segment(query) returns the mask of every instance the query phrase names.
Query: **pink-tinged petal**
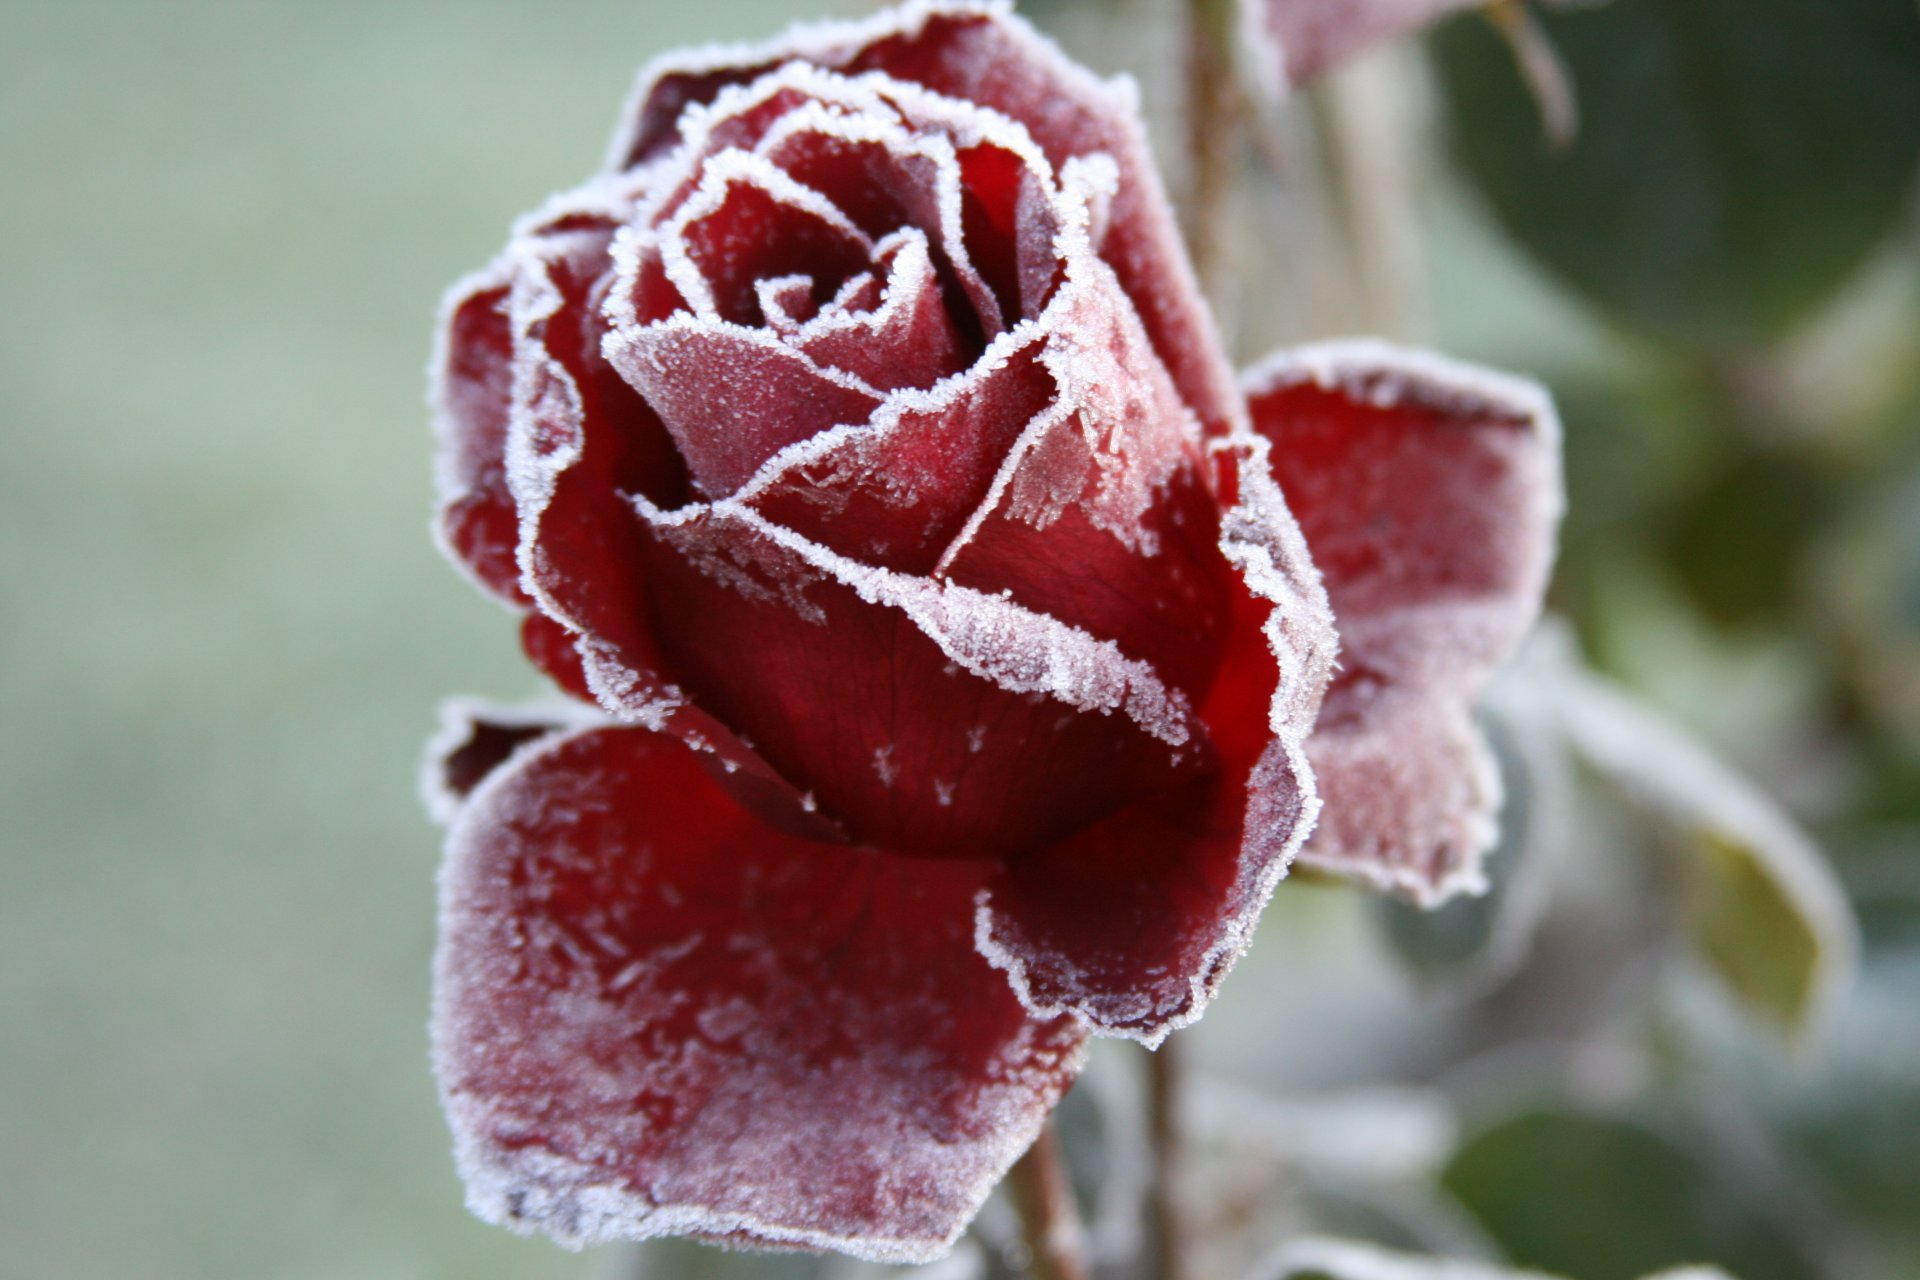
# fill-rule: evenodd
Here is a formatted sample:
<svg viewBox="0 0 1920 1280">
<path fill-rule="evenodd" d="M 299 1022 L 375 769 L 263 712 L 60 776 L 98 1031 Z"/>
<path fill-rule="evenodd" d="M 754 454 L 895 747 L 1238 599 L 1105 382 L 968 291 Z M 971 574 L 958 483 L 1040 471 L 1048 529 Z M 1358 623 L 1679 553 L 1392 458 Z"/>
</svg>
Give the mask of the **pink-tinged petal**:
<svg viewBox="0 0 1920 1280">
<path fill-rule="evenodd" d="M 448 557 L 466 570 L 480 586 L 512 605 L 526 606 L 515 554 L 519 522 L 506 477 L 505 452 L 513 368 L 513 342 L 506 307 L 512 269 L 504 263 L 458 284 L 450 291 L 439 333 L 430 394 L 438 439 L 437 478 L 440 495 L 435 530 Z"/>
<path fill-rule="evenodd" d="M 712 497 L 726 497 L 751 480 L 764 463 L 783 448 L 838 426 L 866 422 L 882 398 L 851 378 L 823 368 L 766 331 L 678 316 L 668 321 L 612 336 L 607 345 L 608 358 L 658 413 L 680 450 L 700 491 Z"/>
<path fill-rule="evenodd" d="M 1478 861 L 1494 839 L 1499 779 L 1471 711 L 1490 677 L 1530 630 L 1540 610 L 1561 506 L 1557 419 L 1538 386 L 1383 343 L 1332 343 L 1277 355 L 1250 372 L 1245 379 L 1256 427 L 1271 442 L 1274 470 L 1326 580 L 1341 636 L 1342 665 L 1309 748 L 1327 808 L 1305 860 L 1433 903 L 1483 885 Z"/>
<path fill-rule="evenodd" d="M 1139 312 L 1154 350 L 1170 370 L 1181 395 L 1211 433 L 1222 433 L 1243 419 L 1242 407 L 1148 150 L 1131 82 L 1103 82 L 1076 65 L 1002 2 L 909 3 L 859 22 L 805 24 L 764 45 L 714 48 L 673 56 L 644 68 L 609 156 L 609 167 L 620 171 L 660 157 L 674 147 L 681 113 L 690 104 L 712 102 L 729 86 L 747 83 L 794 58 L 853 76 L 875 70 L 957 100 L 992 108 L 1025 126 L 1057 170 L 1073 157 L 1105 153 L 1117 163 L 1121 178 L 1097 249 L 1113 267 Z"/>
<path fill-rule="evenodd" d="M 895 396 L 866 424 L 820 435 L 788 450 L 774 470 L 738 496 L 769 520 L 843 556 L 902 573 L 928 574 L 986 496 L 1010 448 L 1056 397 L 1057 385 L 1038 358 L 1043 335 L 1029 331 L 1002 336 L 964 376 L 949 379 L 922 395 Z"/>
<path fill-rule="evenodd" d="M 856 842 L 927 856 L 1000 858 L 1049 843 L 1200 766 L 1203 748 L 1186 697 L 1114 645 L 998 596 L 850 561 L 739 504 L 726 503 L 698 512 L 646 513 L 665 549 L 652 568 L 658 586 L 654 622 L 663 649 L 693 700 L 732 727 L 787 778 L 817 796 L 820 809 L 840 819 Z"/>
<path fill-rule="evenodd" d="M 979 910 L 975 945 L 1002 970 L 1036 1017 L 1070 1012 L 1091 1021 L 1097 1031 L 1157 1044 L 1170 1032 L 1197 1019 L 1246 946 L 1265 903 L 1313 825 L 1319 805 L 1304 749 L 1330 669 L 1334 639 L 1327 605 L 1297 529 L 1266 472 L 1263 443 L 1239 438 L 1219 454 L 1222 491 L 1232 504 L 1221 523 L 1219 551 L 1238 573 L 1229 602 L 1233 620 L 1220 674 L 1202 709 L 1215 769 L 1183 791 L 1165 792 L 1119 812 L 1051 848 L 1012 862 L 990 883 Z"/>
<path fill-rule="evenodd" d="M 1076 1074 L 1085 1034 L 1072 1020 L 1033 1021 L 970 946 L 978 868 L 805 843 L 769 831 L 733 805 L 677 743 L 637 730 L 595 730 L 561 736 L 516 755 L 473 793 L 449 834 L 433 1032 L 436 1066 L 471 1207 L 484 1218 L 574 1245 L 674 1233 L 771 1248 L 835 1249 L 885 1261 L 919 1262 L 944 1254 Z"/>
<path fill-rule="evenodd" d="M 1020 604 L 1112 641 L 1176 686 L 1199 697 L 1210 683 L 1225 632 L 1229 571 L 1218 550 L 1218 512 L 1202 463 L 1200 429 L 1154 355 L 1132 306 L 1101 262 L 1069 250 L 1069 279 L 1039 320 L 1049 334 L 1039 358 L 1058 388 L 1051 411 L 1035 419 L 1008 454 L 983 504 L 940 561 L 940 572 L 954 582 L 988 593 L 1007 591 Z"/>
<path fill-rule="evenodd" d="M 1258 65 L 1279 87 L 1302 84 L 1373 45 L 1409 33 L 1457 9 L 1468 7 L 1477 0 L 1338 0 L 1242 0 L 1244 24 Z"/>
</svg>

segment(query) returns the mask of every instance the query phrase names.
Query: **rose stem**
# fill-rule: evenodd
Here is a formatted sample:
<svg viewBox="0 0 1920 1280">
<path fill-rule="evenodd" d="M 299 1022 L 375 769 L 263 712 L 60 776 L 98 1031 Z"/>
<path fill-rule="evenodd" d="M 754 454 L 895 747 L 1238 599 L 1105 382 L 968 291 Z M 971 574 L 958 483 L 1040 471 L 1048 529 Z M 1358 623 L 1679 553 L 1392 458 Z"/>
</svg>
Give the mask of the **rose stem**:
<svg viewBox="0 0 1920 1280">
<path fill-rule="evenodd" d="M 1022 1234 L 1029 1253 L 1029 1273 L 1033 1280 L 1088 1280 L 1089 1274 L 1084 1255 L 1084 1233 L 1052 1119 L 1048 1120 L 1034 1144 L 1011 1169 L 1006 1182 L 1022 1227 Z"/>
<path fill-rule="evenodd" d="M 1153 1280 L 1187 1280 L 1186 1225 L 1179 1206 L 1178 1187 L 1182 1154 L 1179 1102 L 1184 1051 L 1177 1037 L 1171 1037 L 1146 1056 L 1146 1081 L 1148 1112 L 1148 1138 L 1152 1159 L 1147 1194 L 1148 1256 Z"/>
<path fill-rule="evenodd" d="M 1186 217 L 1187 245 L 1203 290 L 1218 314 L 1223 309 L 1234 207 L 1233 188 L 1238 172 L 1238 151 L 1245 104 L 1240 92 L 1233 56 L 1236 15 L 1235 0 L 1186 0 L 1187 49 L 1186 116 L 1190 170 Z"/>
</svg>

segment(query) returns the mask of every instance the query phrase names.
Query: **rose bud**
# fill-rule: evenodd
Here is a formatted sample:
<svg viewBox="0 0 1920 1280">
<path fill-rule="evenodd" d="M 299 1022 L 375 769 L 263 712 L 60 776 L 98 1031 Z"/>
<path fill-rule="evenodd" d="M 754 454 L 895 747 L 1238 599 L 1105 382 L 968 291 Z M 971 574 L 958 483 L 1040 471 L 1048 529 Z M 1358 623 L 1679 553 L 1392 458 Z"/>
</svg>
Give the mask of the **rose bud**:
<svg viewBox="0 0 1920 1280">
<path fill-rule="evenodd" d="M 603 174 L 522 222 L 499 260 L 449 295 L 436 374 L 444 547 L 480 584 L 521 614 L 526 653 L 578 701 L 560 712 L 455 705 L 434 751 L 434 805 L 449 825 L 434 1025 L 436 1067 L 475 1212 L 571 1244 L 668 1234 L 915 1262 L 945 1252 L 1076 1074 L 1089 1033 L 1158 1041 L 1201 1015 L 1319 811 L 1308 742 L 1337 647 L 1324 588 L 1274 476 L 1308 494 L 1309 532 L 1337 547 L 1328 585 L 1364 624 L 1365 676 L 1341 685 L 1342 723 L 1323 754 L 1357 811 L 1315 855 L 1322 864 L 1424 894 L 1470 885 L 1494 801 L 1465 708 L 1536 607 L 1552 525 L 1551 417 L 1532 393 L 1364 347 L 1332 363 L 1278 364 L 1236 389 L 1146 150 L 1130 83 L 1095 79 L 997 3 L 915 3 L 859 23 L 801 26 L 771 45 L 672 56 L 644 71 Z"/>
</svg>

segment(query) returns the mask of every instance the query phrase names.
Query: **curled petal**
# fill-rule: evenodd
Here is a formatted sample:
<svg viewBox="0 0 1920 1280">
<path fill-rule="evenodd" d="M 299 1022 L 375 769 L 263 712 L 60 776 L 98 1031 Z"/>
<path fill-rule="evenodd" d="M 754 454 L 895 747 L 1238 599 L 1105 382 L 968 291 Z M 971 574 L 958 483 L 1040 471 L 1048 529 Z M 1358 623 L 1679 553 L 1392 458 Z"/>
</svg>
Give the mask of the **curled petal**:
<svg viewBox="0 0 1920 1280">
<path fill-rule="evenodd" d="M 1218 515 L 1202 462 L 1199 427 L 1151 350 L 1133 307 L 1105 265 L 1084 251 L 1084 221 L 1063 239 L 1070 277 L 1039 320 L 1047 335 L 1039 357 L 1058 390 L 1049 412 L 1036 416 L 1008 453 L 985 499 L 942 558 L 938 571 L 953 581 L 987 593 L 1005 591 L 1025 606 L 1112 641 L 1125 653 L 1146 662 L 1173 685 L 1199 697 L 1210 684 L 1223 637 L 1229 572 L 1218 551 Z"/>
<path fill-rule="evenodd" d="M 658 558 L 657 634 L 690 693 L 847 826 L 853 839 L 889 849 L 939 856 L 996 858 L 1051 842 L 1148 790 L 1172 784 L 1202 763 L 1203 738 L 1185 696 L 1109 642 L 1005 599 L 942 581 L 855 563 L 772 523 L 738 502 L 693 512 L 642 512 L 669 553 Z"/>
<path fill-rule="evenodd" d="M 1273 467 L 1325 577 L 1340 631 L 1342 663 L 1309 748 L 1327 807 L 1305 861 L 1402 892 L 1428 904 L 1483 886 L 1478 860 L 1493 841 L 1499 777 L 1471 715 L 1484 685 L 1534 625 L 1549 571 L 1561 502 L 1557 420 L 1544 391 L 1532 384 L 1377 342 L 1325 344 L 1275 355 L 1244 378 L 1256 427 L 1272 444 Z"/>
<path fill-rule="evenodd" d="M 1215 448 L 1220 490 L 1232 504 L 1220 524 L 1220 550 L 1239 575 L 1229 601 L 1235 618 L 1220 673 L 1199 715 L 1208 730 L 1215 769 L 1185 790 L 1148 798 L 1046 850 L 1010 862 L 988 885 L 980 901 L 975 944 L 1009 979 L 1035 1015 L 1077 1013 L 1101 1032 L 1158 1044 L 1168 1033 L 1197 1019 L 1250 940 L 1261 910 L 1313 826 L 1319 804 L 1304 748 L 1331 668 L 1334 638 L 1327 602 L 1300 535 L 1266 469 L 1264 442 L 1239 436 Z"/>
<path fill-rule="evenodd" d="M 967 932 L 978 869 L 805 843 L 770 832 L 730 803 L 679 744 L 638 729 L 595 729 L 559 735 L 514 756 L 472 794 L 449 835 L 433 1030 L 436 1066 L 472 1208 L 484 1218 L 574 1244 L 677 1233 L 764 1247 L 830 1248 L 885 1261 L 922 1262 L 945 1253 L 997 1179 L 1028 1144 L 1079 1066 L 1085 1033 L 1069 1020 L 1033 1021 L 972 950 Z"/>
<path fill-rule="evenodd" d="M 660 158 L 677 145 L 682 114 L 795 59 L 854 76 L 873 71 L 1012 118 L 1028 130 L 1057 171 L 1073 157 L 1106 154 L 1118 165 L 1119 182 L 1095 244 L 1138 309 L 1154 351 L 1171 371 L 1182 397 L 1210 432 L 1222 433 L 1245 418 L 1147 146 L 1131 81 L 1102 81 L 1076 65 L 1014 13 L 1006 0 L 915 0 L 861 22 L 801 24 L 773 42 L 755 46 L 720 46 L 665 58 L 642 70 L 624 119 L 609 151 L 609 169 L 620 172 Z"/>
<path fill-rule="evenodd" d="M 507 483 L 505 459 L 510 394 L 513 378 L 513 339 L 506 311 L 512 271 L 506 264 L 497 263 L 491 269 L 456 284 L 448 295 L 433 363 L 430 394 L 439 446 L 436 461 L 439 506 L 434 527 L 445 553 L 483 588 L 511 605 L 526 606 L 517 560 L 518 518 Z"/>
</svg>

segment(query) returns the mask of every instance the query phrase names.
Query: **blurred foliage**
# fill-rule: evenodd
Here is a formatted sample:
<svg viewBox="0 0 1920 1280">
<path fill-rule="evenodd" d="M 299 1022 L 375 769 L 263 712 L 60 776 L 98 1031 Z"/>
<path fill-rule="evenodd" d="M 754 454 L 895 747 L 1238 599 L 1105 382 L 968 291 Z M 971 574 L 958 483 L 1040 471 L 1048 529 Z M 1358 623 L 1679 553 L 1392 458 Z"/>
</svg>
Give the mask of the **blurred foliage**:
<svg viewBox="0 0 1920 1280">
<path fill-rule="evenodd" d="M 1501 1120 L 1467 1141 L 1443 1174 L 1443 1185 L 1475 1215 L 1512 1262 L 1584 1280 L 1630 1280 L 1663 1268 L 1696 1263 L 1716 1263 L 1744 1280 L 1812 1280 L 1821 1273 L 1805 1251 L 1727 1167 L 1708 1162 L 1679 1141 L 1633 1121 L 1542 1110 Z"/>
<path fill-rule="evenodd" d="M 1909 0 L 1615 0 L 1539 11 L 1539 22 L 1570 73 L 1579 105 L 1579 135 L 1562 151 L 1550 146 L 1511 56 L 1488 26 L 1470 20 L 1447 24 L 1434 41 L 1460 156 L 1509 231 L 1555 273 L 1631 325 L 1718 345 L 1780 336 L 1807 317 L 1879 246 L 1904 206 L 1920 159 L 1920 15 Z"/>
</svg>

